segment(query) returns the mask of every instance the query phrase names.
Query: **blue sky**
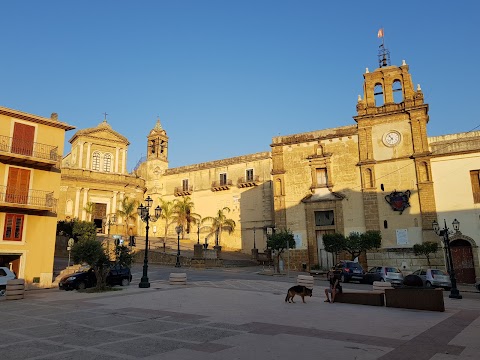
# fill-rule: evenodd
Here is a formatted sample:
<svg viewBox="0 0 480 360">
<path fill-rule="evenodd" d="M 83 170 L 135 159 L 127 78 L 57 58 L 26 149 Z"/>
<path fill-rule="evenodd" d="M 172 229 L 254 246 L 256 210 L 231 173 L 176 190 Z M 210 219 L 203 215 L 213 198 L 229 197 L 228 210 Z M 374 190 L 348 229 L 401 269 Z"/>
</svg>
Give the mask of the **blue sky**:
<svg viewBox="0 0 480 360">
<path fill-rule="evenodd" d="M 419 83 L 430 106 L 430 120 L 428 131 L 430 136 L 469 131 L 480 125 L 477 107 L 480 78 L 478 37 L 480 6 L 478 1 L 404 1 L 396 2 L 358 1 L 206 0 L 84 1 L 4 1 L 0 3 L 2 18 L 0 25 L 0 105 L 47 117 L 57 111 L 61 120 L 80 128 L 97 126 L 106 111 L 112 128 L 131 140 L 127 169 L 132 169 L 140 157 L 146 153 L 146 136 L 159 116 L 169 138 L 169 167 L 175 167 L 270 150 L 271 137 L 353 124 L 357 95 L 362 94 L 363 74 L 367 66 L 371 71 L 377 68 L 378 29 L 384 26 L 386 47 L 390 50 L 392 65 L 400 65 L 404 58 L 409 65 L 414 83 Z M 75 133 L 71 130 L 66 136 L 68 140 Z"/>
</svg>

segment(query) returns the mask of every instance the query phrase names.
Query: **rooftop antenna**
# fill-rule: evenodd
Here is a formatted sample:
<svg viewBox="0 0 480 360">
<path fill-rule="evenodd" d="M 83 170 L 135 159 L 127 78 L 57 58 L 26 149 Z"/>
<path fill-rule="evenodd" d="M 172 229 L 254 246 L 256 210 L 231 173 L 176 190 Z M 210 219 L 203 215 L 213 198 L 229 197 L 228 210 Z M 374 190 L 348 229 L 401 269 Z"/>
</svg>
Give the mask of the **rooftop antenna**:
<svg viewBox="0 0 480 360">
<path fill-rule="evenodd" d="M 382 43 L 379 47 L 378 58 L 379 63 L 379 67 L 383 67 L 390 66 L 390 54 L 389 50 L 385 47 L 384 36 L 384 28 L 382 27 L 378 30 L 377 37 L 382 39 Z"/>
</svg>

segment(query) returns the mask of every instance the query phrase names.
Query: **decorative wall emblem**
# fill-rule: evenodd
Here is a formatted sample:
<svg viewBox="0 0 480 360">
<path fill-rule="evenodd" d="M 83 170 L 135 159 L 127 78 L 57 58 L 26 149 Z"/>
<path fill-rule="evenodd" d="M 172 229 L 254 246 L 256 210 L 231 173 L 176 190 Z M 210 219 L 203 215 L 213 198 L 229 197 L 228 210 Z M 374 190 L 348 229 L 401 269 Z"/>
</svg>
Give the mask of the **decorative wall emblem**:
<svg viewBox="0 0 480 360">
<path fill-rule="evenodd" d="M 399 211 L 401 215 L 405 209 L 410 206 L 409 202 L 409 198 L 411 194 L 412 193 L 408 190 L 404 192 L 399 192 L 395 191 L 385 196 L 385 199 L 390 205 L 394 211 Z"/>
</svg>

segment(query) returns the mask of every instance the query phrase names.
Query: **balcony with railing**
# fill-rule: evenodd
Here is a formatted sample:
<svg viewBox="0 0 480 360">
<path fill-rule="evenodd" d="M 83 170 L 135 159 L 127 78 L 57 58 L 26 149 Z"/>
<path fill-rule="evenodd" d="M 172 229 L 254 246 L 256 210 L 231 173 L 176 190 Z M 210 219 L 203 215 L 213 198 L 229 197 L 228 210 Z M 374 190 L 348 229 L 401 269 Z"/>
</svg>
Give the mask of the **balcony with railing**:
<svg viewBox="0 0 480 360">
<path fill-rule="evenodd" d="M 232 180 L 226 180 L 224 181 L 214 181 L 213 180 L 211 189 L 212 191 L 216 191 L 229 190 L 233 183 Z"/>
<path fill-rule="evenodd" d="M 238 178 L 237 185 L 239 188 L 243 188 L 257 186 L 259 182 L 259 177 L 258 175 L 254 175 L 256 176 L 242 177 Z"/>
<path fill-rule="evenodd" d="M 27 166 L 35 166 L 47 168 L 52 167 L 59 167 L 61 157 L 58 153 L 58 148 L 59 147 L 15 138 L 6 136 L 0 135 L 0 161 L 15 163 L 20 163 Z"/>
<path fill-rule="evenodd" d="M 47 211 L 56 212 L 57 199 L 54 198 L 54 193 L 50 191 L 46 191 L 33 189 L 29 189 L 24 191 L 15 188 L 4 186 L 0 186 L 0 208 L 23 209 L 37 211 Z"/>
<path fill-rule="evenodd" d="M 191 195 L 193 191 L 193 186 L 191 186 L 185 187 L 181 186 L 179 187 L 175 187 L 174 194 L 176 196 L 184 196 Z"/>
</svg>

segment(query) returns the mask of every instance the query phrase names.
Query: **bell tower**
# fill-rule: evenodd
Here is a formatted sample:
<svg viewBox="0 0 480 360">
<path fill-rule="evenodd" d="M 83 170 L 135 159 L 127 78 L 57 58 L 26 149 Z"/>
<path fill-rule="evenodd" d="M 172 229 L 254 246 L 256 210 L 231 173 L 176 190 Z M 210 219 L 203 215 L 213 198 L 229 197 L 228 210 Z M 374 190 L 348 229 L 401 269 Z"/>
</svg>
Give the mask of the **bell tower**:
<svg viewBox="0 0 480 360">
<path fill-rule="evenodd" d="M 358 114 L 352 118 L 358 123 L 359 149 L 359 164 L 365 209 L 365 224 L 367 230 L 381 230 L 385 239 L 390 239 L 386 246 L 397 246 L 395 229 L 408 229 L 415 228 L 422 229 L 420 242 L 430 238 L 432 220 L 436 219 L 436 210 L 431 173 L 430 158 L 431 154 L 428 147 L 426 126 L 429 120 L 428 105 L 424 103 L 424 96 L 419 84 L 415 90 L 409 71 L 409 67 L 404 60 L 401 66 L 391 66 L 384 53 L 379 58 L 379 68 L 372 72 L 367 69 L 364 75 L 363 96 L 359 95 L 356 109 Z M 384 197 L 396 191 L 411 193 L 409 209 L 402 214 L 392 210 Z M 410 241 L 414 240 L 413 229 Z"/>
<path fill-rule="evenodd" d="M 164 129 L 163 129 L 159 119 L 158 118 L 155 127 L 152 129 L 147 137 L 147 160 L 151 160 L 156 159 L 162 160 L 168 163 L 168 138 Z"/>
</svg>

